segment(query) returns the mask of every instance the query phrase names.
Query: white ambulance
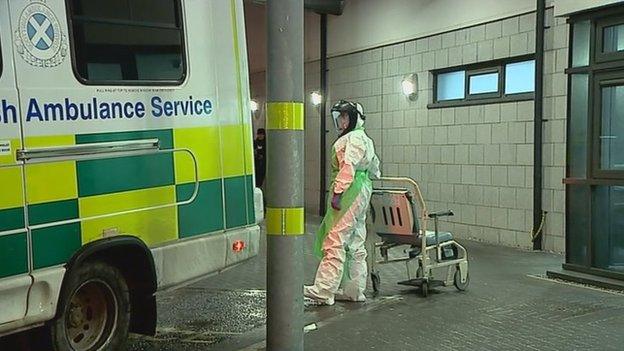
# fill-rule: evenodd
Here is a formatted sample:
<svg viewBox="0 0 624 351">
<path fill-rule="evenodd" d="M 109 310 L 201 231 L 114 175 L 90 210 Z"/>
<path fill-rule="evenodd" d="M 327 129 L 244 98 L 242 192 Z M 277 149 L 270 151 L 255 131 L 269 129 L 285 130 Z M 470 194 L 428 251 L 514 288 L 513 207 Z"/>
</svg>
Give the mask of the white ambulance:
<svg viewBox="0 0 624 351">
<path fill-rule="evenodd" d="M 156 315 L 155 292 L 184 284 L 257 256 L 260 231 L 256 221 L 262 218 L 262 195 L 254 186 L 252 138 L 242 0 L 0 0 L 0 336 L 39 326 L 48 328 L 53 350 L 117 350 L 130 332 L 150 334 L 155 332 Z"/>
</svg>

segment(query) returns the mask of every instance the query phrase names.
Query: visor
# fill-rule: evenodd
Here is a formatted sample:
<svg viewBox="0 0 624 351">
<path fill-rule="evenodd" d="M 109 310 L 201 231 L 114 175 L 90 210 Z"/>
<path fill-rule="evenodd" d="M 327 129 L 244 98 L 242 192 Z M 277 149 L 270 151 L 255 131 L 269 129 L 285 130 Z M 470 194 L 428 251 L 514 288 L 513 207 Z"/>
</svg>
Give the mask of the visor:
<svg viewBox="0 0 624 351">
<path fill-rule="evenodd" d="M 352 104 L 346 101 L 342 100 L 341 100 L 333 106 L 331 110 L 332 117 L 334 124 L 335 127 L 337 131 L 343 131 L 340 127 L 339 121 L 340 117 L 343 112 L 348 112 L 350 108 L 353 108 Z"/>
<path fill-rule="evenodd" d="M 338 111 L 334 111 L 332 110 L 331 112 L 334 124 L 335 127 L 337 131 L 340 131 L 341 129 L 339 125 L 339 120 L 342 113 L 343 112 Z"/>
</svg>

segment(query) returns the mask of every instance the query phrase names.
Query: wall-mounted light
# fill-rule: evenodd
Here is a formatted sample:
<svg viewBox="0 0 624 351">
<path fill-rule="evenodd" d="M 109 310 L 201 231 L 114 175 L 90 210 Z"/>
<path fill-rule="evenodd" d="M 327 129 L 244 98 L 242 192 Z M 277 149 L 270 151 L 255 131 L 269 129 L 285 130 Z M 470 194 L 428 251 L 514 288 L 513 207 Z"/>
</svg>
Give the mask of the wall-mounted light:
<svg viewBox="0 0 624 351">
<path fill-rule="evenodd" d="M 310 98 L 313 105 L 316 106 L 320 105 L 322 102 L 323 97 L 322 96 L 318 91 L 315 91 L 310 94 Z"/>
<path fill-rule="evenodd" d="M 259 108 L 259 107 L 258 103 L 254 100 L 251 100 L 250 103 L 250 108 L 253 113 L 257 112 Z"/>
<path fill-rule="evenodd" d="M 413 101 L 416 100 L 418 93 L 418 76 L 415 74 L 411 74 L 403 78 L 401 85 L 403 94 L 409 99 Z"/>
</svg>

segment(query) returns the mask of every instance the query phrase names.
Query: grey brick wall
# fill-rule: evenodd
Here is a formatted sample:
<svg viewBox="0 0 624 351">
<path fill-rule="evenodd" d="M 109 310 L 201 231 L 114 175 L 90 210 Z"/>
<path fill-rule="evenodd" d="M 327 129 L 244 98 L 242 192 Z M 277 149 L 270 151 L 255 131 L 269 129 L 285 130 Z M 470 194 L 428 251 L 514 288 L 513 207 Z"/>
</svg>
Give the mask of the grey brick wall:
<svg viewBox="0 0 624 351">
<path fill-rule="evenodd" d="M 420 182 L 430 209 L 437 210 L 450 208 L 456 211 L 456 216 L 444 224 L 444 229 L 451 230 L 460 238 L 470 238 L 508 246 L 531 247 L 533 184 L 533 101 L 436 109 L 428 109 L 426 105 L 432 101 L 432 77 L 430 70 L 534 53 L 535 14 L 521 16 L 335 58 L 329 59 L 329 101 L 343 98 L 357 100 L 364 105 L 367 115 L 367 131 L 374 141 L 382 161 L 383 173 L 388 176 L 411 176 Z M 566 77 L 568 28 L 563 19 L 554 19 L 551 8 L 547 14 L 544 118 L 548 119 L 544 131 L 544 207 L 547 211 L 545 249 L 564 251 L 564 190 L 561 180 L 564 176 L 565 158 Z M 306 159 L 306 205 L 310 211 L 316 211 L 318 204 L 318 169 L 320 161 L 317 155 L 319 119 L 318 111 L 307 107 Z M 418 100 L 409 101 L 402 95 L 400 82 L 406 74 L 417 73 L 419 80 Z M 318 89 L 318 66 L 308 65 L 306 92 Z M 337 135 L 333 131 L 328 134 L 328 148 Z"/>
<path fill-rule="evenodd" d="M 564 71 L 568 64 L 568 50 L 569 28 L 564 18 L 553 18 L 553 12 L 551 8 L 547 13 L 547 28 L 545 33 L 544 102 L 544 118 L 548 120 L 543 127 L 544 141 L 543 145 L 544 169 L 543 179 L 544 187 L 543 202 L 544 210 L 548 212 L 545 223 L 545 248 L 561 252 L 565 250 L 564 230 L 565 220 L 565 190 L 562 180 L 565 176 L 566 152 L 567 81 L 567 77 Z"/>
</svg>

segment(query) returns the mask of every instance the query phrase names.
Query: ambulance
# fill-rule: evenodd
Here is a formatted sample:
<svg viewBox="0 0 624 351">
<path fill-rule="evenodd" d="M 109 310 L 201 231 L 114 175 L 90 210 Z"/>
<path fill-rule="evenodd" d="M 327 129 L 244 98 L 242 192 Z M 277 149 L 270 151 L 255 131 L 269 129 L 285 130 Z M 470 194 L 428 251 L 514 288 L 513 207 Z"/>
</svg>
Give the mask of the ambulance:
<svg viewBox="0 0 624 351">
<path fill-rule="evenodd" d="M 118 350 L 130 333 L 154 334 L 156 325 L 155 293 L 187 284 L 250 259 L 258 254 L 260 230 L 258 224 L 262 217 L 262 193 L 255 188 L 247 58 L 242 0 L 0 0 L 0 336 L 42 326 L 53 350 Z"/>
</svg>

